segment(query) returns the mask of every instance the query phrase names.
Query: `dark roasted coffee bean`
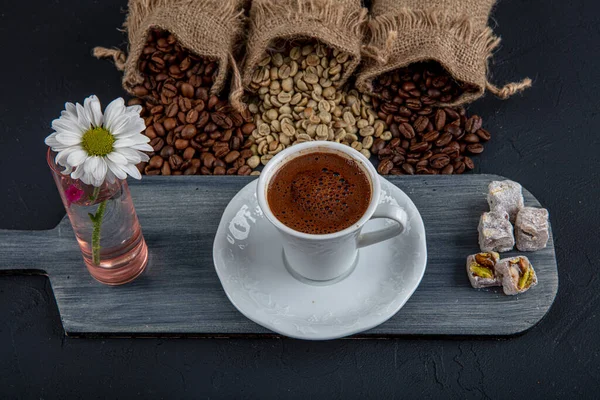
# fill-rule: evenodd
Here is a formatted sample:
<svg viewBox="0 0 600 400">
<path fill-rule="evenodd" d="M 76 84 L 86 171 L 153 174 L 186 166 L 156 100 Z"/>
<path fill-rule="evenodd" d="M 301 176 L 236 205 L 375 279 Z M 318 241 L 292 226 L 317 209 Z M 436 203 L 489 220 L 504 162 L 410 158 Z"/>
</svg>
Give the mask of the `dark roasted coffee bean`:
<svg viewBox="0 0 600 400">
<path fill-rule="evenodd" d="M 445 154 L 441 153 L 433 155 L 429 160 L 429 163 L 432 168 L 439 169 L 443 168 L 449 164 L 451 160 L 449 156 Z"/>
<path fill-rule="evenodd" d="M 240 155 L 240 154 L 238 151 L 234 150 L 229 153 L 224 157 L 224 161 L 229 164 L 229 163 L 233 163 L 236 159 L 237 160 Z"/>
<path fill-rule="evenodd" d="M 165 129 L 162 124 L 161 124 L 158 122 L 154 122 L 153 126 L 154 130 L 158 136 L 163 137 L 164 137 L 166 133 Z"/>
<path fill-rule="evenodd" d="M 441 170 L 441 174 L 446 175 L 450 175 L 454 173 L 454 170 L 453 165 L 449 164 Z"/>
<path fill-rule="evenodd" d="M 173 130 L 177 125 L 177 122 L 175 118 L 168 118 L 164 120 L 163 125 L 166 130 L 169 131 Z"/>
<path fill-rule="evenodd" d="M 385 159 L 380 161 L 378 168 L 378 172 L 382 175 L 388 175 L 394 166 L 394 164 L 391 159 Z"/>
<path fill-rule="evenodd" d="M 402 169 L 406 174 L 413 175 L 415 174 L 415 167 L 413 167 L 413 165 L 406 163 L 404 164 L 402 164 Z"/>
<path fill-rule="evenodd" d="M 423 116 L 419 116 L 415 121 L 413 124 L 413 126 L 417 132 L 422 132 L 426 130 L 428 123 L 429 125 L 429 120 L 427 117 Z"/>
<path fill-rule="evenodd" d="M 434 117 L 435 125 L 435 129 L 439 131 L 443 129 L 443 128 L 446 124 L 446 114 L 443 110 L 439 109 L 438 109 L 435 114 L 435 119 Z"/>
<path fill-rule="evenodd" d="M 157 137 L 156 137 L 149 142 L 149 145 L 152 146 L 153 150 L 156 152 L 158 152 L 163 148 L 164 144 L 164 139 Z"/>
<path fill-rule="evenodd" d="M 469 143 L 478 143 L 480 140 L 479 136 L 473 133 L 468 133 L 470 134 L 466 134 L 462 139 L 464 142 Z"/>
<path fill-rule="evenodd" d="M 475 166 L 473 160 L 469 157 L 465 156 L 464 159 L 464 163 L 467 169 L 471 170 L 474 169 Z"/>
<path fill-rule="evenodd" d="M 432 142 L 436 141 L 439 138 L 440 134 L 438 131 L 430 131 L 428 132 L 422 136 L 422 139 L 427 142 Z"/>
<path fill-rule="evenodd" d="M 481 140 L 487 141 L 491 139 L 491 135 L 487 130 L 483 129 L 480 129 L 476 131 L 477 136 L 482 139 Z"/>
<path fill-rule="evenodd" d="M 194 88 L 191 84 L 187 83 L 183 83 L 181 86 L 180 91 L 181 89 L 181 94 L 187 98 L 191 98 L 194 97 L 194 92 L 195 92 Z"/>
<path fill-rule="evenodd" d="M 168 162 L 164 162 L 162 167 L 161 168 L 161 174 L 165 176 L 171 175 L 171 170 L 170 166 Z"/>
<path fill-rule="evenodd" d="M 197 130 L 195 126 L 191 124 L 189 124 L 184 126 L 182 131 L 181 132 L 181 137 L 184 139 L 190 139 L 197 135 Z"/>
<path fill-rule="evenodd" d="M 152 169 L 160 169 L 162 166 L 164 161 L 163 158 L 157 155 L 151 157 L 149 161 L 148 166 Z"/>
<path fill-rule="evenodd" d="M 482 144 L 478 143 L 474 144 L 470 144 L 466 146 L 466 150 L 471 153 L 474 154 L 479 154 L 483 152 L 484 148 Z"/>
<path fill-rule="evenodd" d="M 429 148 L 429 144 L 426 142 L 419 142 L 412 145 L 410 146 L 409 150 L 412 152 L 416 152 L 420 153 L 425 151 Z"/>
<path fill-rule="evenodd" d="M 401 123 L 398 127 L 400 133 L 403 137 L 407 139 L 411 139 L 415 137 L 415 133 L 413 128 L 410 124 L 406 123 Z"/>
<path fill-rule="evenodd" d="M 244 135 L 249 135 L 256 129 L 256 125 L 253 123 L 245 123 L 242 127 L 242 131 Z"/>
<path fill-rule="evenodd" d="M 482 119 L 478 115 L 474 115 L 469 118 L 468 119 L 465 124 L 465 130 L 470 133 L 474 133 L 479 129 L 481 128 L 482 124 Z"/>
<path fill-rule="evenodd" d="M 446 132 L 447 133 L 444 133 L 435 141 L 435 145 L 439 147 L 443 147 L 445 146 L 452 141 L 452 136 L 450 133 Z"/>
<path fill-rule="evenodd" d="M 189 140 L 185 139 L 176 139 L 174 145 L 177 150 L 182 150 L 186 149 L 189 145 Z"/>
<path fill-rule="evenodd" d="M 445 132 L 449 133 L 455 138 L 456 138 L 460 137 L 463 132 L 459 125 L 449 124 L 444 128 Z"/>
<path fill-rule="evenodd" d="M 225 167 L 221 166 L 216 166 L 214 169 L 213 174 L 216 175 L 225 175 L 226 171 Z"/>
<path fill-rule="evenodd" d="M 179 170 L 183 162 L 183 160 L 179 155 L 175 154 L 174 154 L 169 157 L 169 164 L 172 170 Z"/>
<path fill-rule="evenodd" d="M 168 145 L 162 148 L 160 152 L 160 156 L 164 158 L 164 159 L 168 159 L 170 156 L 174 154 L 175 150 L 172 146 Z"/>
<path fill-rule="evenodd" d="M 410 98 L 405 101 L 406 107 L 413 110 L 418 110 L 420 109 L 422 105 L 420 100 L 411 98 Z"/>
<path fill-rule="evenodd" d="M 453 121 L 460 118 L 460 116 L 458 112 L 451 108 L 445 108 L 444 110 L 450 120 Z"/>
<path fill-rule="evenodd" d="M 185 120 L 187 124 L 195 124 L 198 120 L 199 114 L 197 110 L 193 109 L 192 109 L 187 112 Z"/>
<path fill-rule="evenodd" d="M 183 158 L 186 160 L 191 160 L 194 156 L 196 152 L 196 150 L 192 147 L 187 147 L 183 153 Z"/>
<path fill-rule="evenodd" d="M 250 166 L 246 165 L 243 165 L 238 169 L 237 174 L 240 175 L 250 175 L 251 171 L 252 173 L 252 169 Z"/>
<path fill-rule="evenodd" d="M 371 150 L 371 153 L 377 155 L 381 149 L 382 150 L 385 146 L 385 141 L 382 139 L 381 138 L 377 138 L 373 143 L 373 144 L 370 150 Z"/>
</svg>

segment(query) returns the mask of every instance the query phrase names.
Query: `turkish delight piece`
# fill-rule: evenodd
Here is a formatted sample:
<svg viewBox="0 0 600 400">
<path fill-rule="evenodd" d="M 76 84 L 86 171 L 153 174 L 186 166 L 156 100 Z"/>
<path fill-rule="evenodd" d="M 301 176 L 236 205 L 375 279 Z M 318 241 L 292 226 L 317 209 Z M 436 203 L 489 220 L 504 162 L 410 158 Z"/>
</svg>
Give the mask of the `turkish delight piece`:
<svg viewBox="0 0 600 400">
<path fill-rule="evenodd" d="M 549 233 L 548 210 L 541 208 L 524 207 L 518 213 L 515 224 L 515 236 L 517 249 L 521 251 L 535 251 L 546 247 L 549 237 Z"/>
<path fill-rule="evenodd" d="M 522 188 L 520 184 L 516 182 L 508 180 L 503 181 L 492 181 L 489 185 L 487 199 L 491 211 L 503 211 L 508 213 L 511 223 L 515 222 L 519 210 L 524 207 L 524 202 L 522 192 Z"/>
<path fill-rule="evenodd" d="M 508 212 L 493 212 L 487 212 L 482 214 L 478 227 L 480 248 L 482 252 L 491 252 L 489 251 L 502 252 L 509 251 L 513 249 L 515 242 L 513 232 L 513 228 L 509 220 Z"/>
<path fill-rule="evenodd" d="M 507 295 L 513 295 L 525 292 L 530 288 L 538 284 L 538 282 L 536 273 L 528 258 L 524 256 L 519 256 L 500 260 L 496 265 L 496 271 L 500 276 L 501 281 L 504 293 Z"/>
<path fill-rule="evenodd" d="M 500 275 L 496 273 L 496 264 L 500 257 L 498 253 L 494 252 L 484 252 L 471 255 L 467 257 L 466 266 L 468 277 L 473 288 L 481 288 L 497 286 L 501 286 Z"/>
</svg>

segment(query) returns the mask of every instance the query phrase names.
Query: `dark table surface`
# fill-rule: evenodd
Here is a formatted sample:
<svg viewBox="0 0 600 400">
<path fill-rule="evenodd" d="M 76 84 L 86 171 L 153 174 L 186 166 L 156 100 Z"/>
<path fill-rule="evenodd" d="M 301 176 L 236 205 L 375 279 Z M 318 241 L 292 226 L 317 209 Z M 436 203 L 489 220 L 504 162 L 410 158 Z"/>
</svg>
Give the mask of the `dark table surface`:
<svg viewBox="0 0 600 400">
<path fill-rule="evenodd" d="M 597 274 L 600 213 L 598 209 L 600 157 L 600 8 L 596 1 L 504 0 L 497 5 L 491 23 L 504 40 L 491 65 L 492 80 L 499 83 L 530 76 L 535 81 L 532 89 L 506 102 L 487 96 L 470 107 L 471 112 L 480 114 L 494 137 L 477 161 L 476 173 L 497 173 L 521 182 L 551 211 L 560 277 L 559 293 L 551 310 L 538 325 L 522 335 L 510 338 L 446 337 L 407 337 L 383 340 L 341 340 L 326 342 L 305 342 L 287 339 L 83 339 L 64 336 L 48 279 L 42 276 L 0 275 L 0 398 L 260 398 L 443 398 L 597 398 L 600 387 L 600 281 Z M 65 214 L 45 163 L 43 138 L 50 133 L 49 122 L 59 115 L 65 101 L 80 101 L 93 92 L 106 102 L 122 94 L 119 74 L 109 62 L 94 60 L 89 53 L 94 45 L 124 45 L 125 38 L 117 29 L 125 16 L 126 0 L 58 0 L 50 1 L 3 1 L 0 10 L 0 168 L 0 229 L 46 229 L 54 226 Z"/>
</svg>

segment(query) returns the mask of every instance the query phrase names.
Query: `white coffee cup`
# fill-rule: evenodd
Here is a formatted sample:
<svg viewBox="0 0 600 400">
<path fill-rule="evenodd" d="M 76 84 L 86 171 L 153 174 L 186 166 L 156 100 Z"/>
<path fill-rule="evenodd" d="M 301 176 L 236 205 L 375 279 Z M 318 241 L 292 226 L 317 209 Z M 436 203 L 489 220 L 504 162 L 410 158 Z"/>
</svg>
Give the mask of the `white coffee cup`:
<svg viewBox="0 0 600 400">
<path fill-rule="evenodd" d="M 401 207 L 385 204 L 379 204 L 381 191 L 379 177 L 376 170 L 366 157 L 350 147 L 335 142 L 315 141 L 292 146 L 277 154 L 265 167 L 260 176 L 257 187 L 258 203 L 264 214 L 282 235 L 284 264 L 295 277 L 317 284 L 328 284 L 336 282 L 349 275 L 357 262 L 360 248 L 378 243 L 403 233 L 407 223 L 407 214 Z M 327 234 L 310 234 L 297 231 L 280 222 L 270 209 L 267 199 L 267 193 L 270 181 L 281 167 L 295 158 L 315 152 L 333 153 L 354 161 L 366 175 L 371 185 L 372 198 L 366 211 L 358 221 L 351 226 L 338 232 Z M 395 221 L 395 223 L 373 232 L 361 234 L 361 230 L 368 221 L 377 218 L 386 218 Z"/>
</svg>

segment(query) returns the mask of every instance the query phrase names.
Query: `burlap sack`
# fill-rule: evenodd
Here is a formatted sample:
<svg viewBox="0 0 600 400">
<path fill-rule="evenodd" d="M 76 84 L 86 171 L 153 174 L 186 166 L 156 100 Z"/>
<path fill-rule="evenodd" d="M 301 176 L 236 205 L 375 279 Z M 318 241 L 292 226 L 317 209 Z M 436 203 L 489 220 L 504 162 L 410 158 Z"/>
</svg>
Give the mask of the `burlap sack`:
<svg viewBox="0 0 600 400">
<path fill-rule="evenodd" d="M 452 105 L 468 103 L 480 97 L 486 89 L 501 98 L 505 98 L 532 85 L 529 77 L 519 83 L 510 83 L 500 89 L 488 82 L 488 61 L 500 41 L 487 24 L 489 15 L 495 0 L 374 0 L 371 10 L 372 17 L 368 24 L 369 35 L 368 44 L 363 47 L 363 66 L 357 78 L 357 87 L 363 92 L 372 94 L 372 81 L 379 75 L 416 62 L 432 60 L 439 62 L 456 80 L 475 86 L 475 91 L 463 94 Z"/>
<path fill-rule="evenodd" d="M 291 40 L 298 39 L 314 39 L 347 53 L 351 56 L 352 61 L 339 82 L 343 84 L 359 65 L 361 57 L 362 31 L 362 25 L 366 17 L 366 9 L 361 7 L 361 0 L 253 0 L 250 9 L 250 26 L 245 57 L 243 62 L 242 81 L 243 86 L 248 90 L 254 70 L 272 44 L 279 39 Z M 232 91 L 232 104 L 237 104 L 244 90 L 239 87 Z"/>
<path fill-rule="evenodd" d="M 112 57 L 120 70 L 124 70 L 123 86 L 130 94 L 135 86 L 143 82 L 143 78 L 138 69 L 138 61 L 146 42 L 149 30 L 155 28 L 168 31 L 174 35 L 183 46 L 199 56 L 218 61 L 218 69 L 211 92 L 215 94 L 221 91 L 225 84 L 229 67 L 235 68 L 233 54 L 235 47 L 241 43 L 241 33 L 243 26 L 243 11 L 242 6 L 245 0 L 129 0 L 128 13 L 124 26 L 128 35 L 129 43 L 127 56 L 119 50 L 98 47 L 93 50 L 96 57 Z"/>
</svg>

